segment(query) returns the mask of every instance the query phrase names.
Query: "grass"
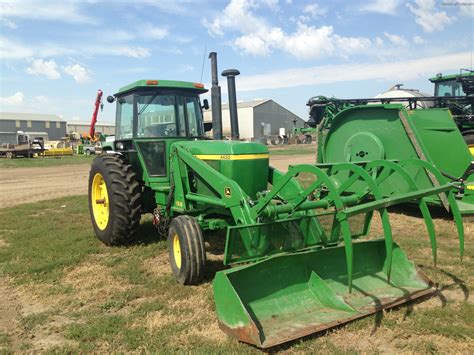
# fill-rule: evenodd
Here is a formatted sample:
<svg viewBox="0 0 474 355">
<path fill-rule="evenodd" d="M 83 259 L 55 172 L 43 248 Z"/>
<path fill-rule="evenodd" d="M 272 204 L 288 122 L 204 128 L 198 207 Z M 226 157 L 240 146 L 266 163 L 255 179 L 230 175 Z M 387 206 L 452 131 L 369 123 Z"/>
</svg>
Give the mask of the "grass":
<svg viewBox="0 0 474 355">
<path fill-rule="evenodd" d="M 32 158 L 22 158 L 12 159 L 0 158 L 0 169 L 5 168 L 15 168 L 38 167 L 43 167 L 67 165 L 90 164 L 96 155 L 85 156 L 87 155 L 74 155 L 72 156 L 42 157 Z M 277 147 L 269 149 L 271 155 L 298 155 L 315 154 L 315 146 L 313 145 L 307 146 L 295 145 L 293 146 L 286 146 L 283 148 Z"/>
<path fill-rule="evenodd" d="M 315 155 L 316 153 L 316 146 L 314 145 L 301 146 L 301 145 L 294 145 L 289 146 L 285 146 L 284 148 L 277 147 L 279 148 L 271 148 L 269 149 L 270 155 L 302 155 L 311 154 Z"/>
<path fill-rule="evenodd" d="M 44 167 L 66 165 L 87 164 L 91 163 L 95 156 L 93 155 L 88 156 L 84 155 L 74 155 L 72 156 L 66 156 L 27 158 L 8 159 L 4 158 L 0 158 L 0 168 L 14 168 L 37 167 Z"/>
<path fill-rule="evenodd" d="M 97 352 L 128 352 L 132 351 L 167 352 L 258 352 L 255 348 L 243 344 L 229 338 L 218 329 L 216 322 L 211 282 L 215 272 L 221 267 L 218 262 L 207 272 L 205 280 L 201 285 L 184 287 L 177 284 L 170 273 L 165 241 L 157 237 L 149 219 L 143 218 L 139 242 L 127 247 L 106 247 L 95 238 L 90 224 L 86 197 L 65 198 L 0 210 L 0 276 L 7 281 L 7 287 L 15 295 L 18 325 L 11 320 L 0 318 L 0 322 L 8 322 L 13 325 L 6 331 L 0 331 L 0 351 Z M 422 267 L 429 277 L 439 283 L 440 295 L 422 303 L 405 306 L 359 320 L 319 336 L 313 336 L 279 347 L 276 351 L 325 352 L 467 352 L 473 345 L 472 336 L 474 308 L 470 294 L 474 290 L 472 246 L 468 237 L 464 264 L 459 264 L 458 249 L 452 223 L 441 216 L 435 220 L 439 236 L 438 268 L 432 267 L 428 238 L 424 234 L 422 219 L 408 211 L 403 210 L 391 215 L 395 238 L 414 262 Z M 374 233 L 380 233 L 380 223 L 374 220 Z M 467 226 L 467 235 L 473 232 L 472 224 Z"/>
</svg>

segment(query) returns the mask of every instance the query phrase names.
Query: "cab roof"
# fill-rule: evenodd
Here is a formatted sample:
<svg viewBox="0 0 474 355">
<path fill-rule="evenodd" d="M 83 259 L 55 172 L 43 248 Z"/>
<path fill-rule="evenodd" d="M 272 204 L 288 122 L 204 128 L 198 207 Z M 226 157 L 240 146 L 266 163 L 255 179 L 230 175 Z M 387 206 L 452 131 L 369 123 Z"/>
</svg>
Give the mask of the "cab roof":
<svg viewBox="0 0 474 355">
<path fill-rule="evenodd" d="M 182 81 L 164 80 L 150 79 L 142 79 L 144 80 L 139 80 L 123 87 L 119 89 L 118 93 L 116 95 L 120 94 L 137 89 L 144 88 L 167 88 L 178 89 L 191 90 L 199 93 L 200 94 L 204 93 L 208 91 L 203 84 L 199 83 L 188 82 Z"/>
<path fill-rule="evenodd" d="M 457 78 L 461 76 L 474 76 L 474 72 L 466 72 L 462 74 L 462 75 L 458 73 L 459 74 L 444 75 L 433 77 L 429 79 L 432 83 L 437 82 L 452 80 Z"/>
</svg>

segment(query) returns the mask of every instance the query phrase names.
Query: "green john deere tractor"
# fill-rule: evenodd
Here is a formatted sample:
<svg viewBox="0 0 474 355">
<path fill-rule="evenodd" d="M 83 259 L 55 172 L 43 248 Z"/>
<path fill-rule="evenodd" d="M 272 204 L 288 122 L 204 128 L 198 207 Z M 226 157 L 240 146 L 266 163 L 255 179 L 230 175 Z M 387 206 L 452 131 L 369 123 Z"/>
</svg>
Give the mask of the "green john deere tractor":
<svg viewBox="0 0 474 355">
<path fill-rule="evenodd" d="M 205 241 L 209 231 L 225 230 L 225 248 L 223 262 L 228 268 L 216 273 L 213 283 L 217 317 L 222 330 L 242 341 L 265 348 L 298 338 L 436 292 L 432 282 L 407 257 L 393 239 L 387 207 L 408 201 L 415 201 L 422 211 L 435 260 L 436 256 L 436 237 L 426 198 L 441 194 L 452 208 L 459 235 L 461 256 L 463 251 L 463 224 L 449 182 L 421 189 L 407 171 L 414 166 L 423 174 L 437 174 L 436 169 L 427 162 L 413 159 L 402 162 L 375 160 L 367 167 L 346 163 L 290 166 L 286 174 L 270 167 L 268 147 L 259 143 L 239 141 L 235 83 L 236 70 L 225 70 L 222 75 L 227 76 L 233 140 L 207 139 L 205 135 L 199 96 L 207 91 L 202 84 L 162 80 L 140 80 L 122 88 L 108 102 L 117 101 L 114 153 L 97 156 L 91 166 L 89 182 L 89 201 L 92 224 L 98 238 L 109 246 L 132 242 L 140 233 L 140 216 L 152 212 L 159 233 L 167 237 L 171 270 L 178 282 L 185 285 L 200 283 L 206 267 Z M 369 232 L 373 213 L 379 214 L 384 228 L 379 239 L 361 241 Z M 385 182 L 399 179 L 405 191 L 384 195 L 381 189 Z M 213 72 L 213 106 L 218 108 L 217 93 L 217 66 Z M 213 134 L 219 138 L 219 117 L 213 117 Z M 313 178 L 306 184 L 300 183 L 297 177 L 304 174 Z"/>
</svg>

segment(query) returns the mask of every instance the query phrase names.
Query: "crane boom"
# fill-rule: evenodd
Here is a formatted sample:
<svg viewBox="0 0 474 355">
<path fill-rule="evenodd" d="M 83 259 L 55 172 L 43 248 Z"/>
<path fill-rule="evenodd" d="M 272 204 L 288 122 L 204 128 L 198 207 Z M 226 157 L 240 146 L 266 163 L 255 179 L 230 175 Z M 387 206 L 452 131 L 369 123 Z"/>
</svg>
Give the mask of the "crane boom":
<svg viewBox="0 0 474 355">
<path fill-rule="evenodd" d="M 97 93 L 94 109 L 91 121 L 89 135 L 91 139 L 95 140 L 95 126 L 97 122 L 98 112 L 100 105 L 101 107 L 103 91 L 99 89 Z"/>
</svg>

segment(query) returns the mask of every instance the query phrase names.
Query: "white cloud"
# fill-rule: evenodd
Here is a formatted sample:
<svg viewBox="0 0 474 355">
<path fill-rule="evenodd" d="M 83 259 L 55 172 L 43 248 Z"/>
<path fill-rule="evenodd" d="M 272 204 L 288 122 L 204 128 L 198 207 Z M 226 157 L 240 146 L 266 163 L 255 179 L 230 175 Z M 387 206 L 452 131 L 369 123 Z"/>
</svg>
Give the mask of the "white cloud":
<svg viewBox="0 0 474 355">
<path fill-rule="evenodd" d="M 225 29 L 238 29 L 243 33 L 247 34 L 268 27 L 264 20 L 258 17 L 254 16 L 251 10 L 256 8 L 259 6 L 251 0 L 231 0 L 222 13 L 219 13 L 212 21 L 208 21 L 205 17 L 202 21 L 202 24 L 206 27 L 210 35 L 214 37 L 223 37 Z"/>
<path fill-rule="evenodd" d="M 0 97 L 0 104 L 2 109 L 4 109 L 7 107 L 15 107 L 23 105 L 24 101 L 24 95 L 22 92 L 18 92 L 10 96 L 4 97 Z"/>
<path fill-rule="evenodd" d="M 361 11 L 380 13 L 380 14 L 395 15 L 398 7 L 402 1 L 398 0 L 372 0 L 365 5 L 361 7 Z"/>
<path fill-rule="evenodd" d="M 280 38 L 275 38 L 275 40 L 272 44 L 277 47 L 281 47 L 286 51 L 294 55 L 299 58 L 306 59 L 321 57 L 333 53 L 335 48 L 335 43 L 331 40 L 332 32 L 332 26 L 323 26 L 319 28 L 302 24 L 299 24 L 295 33 L 285 36 L 282 32 Z"/>
<path fill-rule="evenodd" d="M 118 46 L 112 46 L 110 47 L 101 49 L 96 47 L 90 49 L 91 54 L 106 54 L 117 56 L 124 56 L 134 58 L 145 58 L 150 56 L 150 51 L 146 48 L 142 47 Z"/>
<path fill-rule="evenodd" d="M 409 9 L 415 16 L 415 22 L 420 25 L 425 32 L 431 32 L 443 30 L 444 26 L 453 22 L 454 18 L 447 15 L 445 11 L 438 11 L 436 7 L 435 0 L 415 0 L 416 7 L 410 3 L 405 4 Z"/>
<path fill-rule="evenodd" d="M 18 92 L 10 96 L 4 97 L 0 97 L 0 110 L 16 112 L 36 113 L 40 112 L 57 114 L 56 113 L 61 110 L 54 104 L 56 100 L 52 100 L 46 96 L 40 95 L 33 97 L 29 98 L 22 92 Z"/>
<path fill-rule="evenodd" d="M 416 44 L 421 44 L 425 43 L 425 41 L 422 37 L 415 35 L 413 38 L 413 42 Z"/>
<path fill-rule="evenodd" d="M 296 31 L 287 34 L 282 28 L 270 25 L 262 18 L 254 15 L 253 11 L 263 4 L 247 0 L 232 0 L 223 11 L 211 21 L 203 19 L 202 23 L 207 28 L 210 35 L 216 37 L 222 37 L 227 30 L 239 31 L 241 35 L 230 42 L 233 46 L 244 53 L 259 56 L 267 55 L 275 49 L 284 51 L 300 59 L 310 59 L 334 55 L 345 56 L 352 53 L 368 49 L 371 43 L 369 39 L 361 37 L 345 37 L 335 34 L 332 26 L 325 26 L 317 27 L 307 25 L 301 21 L 297 22 Z M 322 13 L 322 9 L 313 7 L 315 14 Z"/>
<path fill-rule="evenodd" d="M 316 3 L 312 3 L 304 6 L 303 11 L 305 14 L 309 14 L 313 19 L 319 17 L 326 15 L 327 11 L 327 8 L 322 7 L 318 4 Z"/>
<path fill-rule="evenodd" d="M 178 71 L 180 73 L 184 73 L 191 72 L 195 70 L 194 66 L 189 64 L 184 64 L 179 66 Z"/>
<path fill-rule="evenodd" d="M 387 80 L 387 77 L 394 81 L 408 80 L 418 78 L 427 78 L 438 72 L 443 71 L 458 70 L 459 68 L 469 66 L 470 60 L 470 52 L 462 52 L 464 53 L 448 54 L 432 57 L 426 57 L 409 60 L 390 61 L 375 63 L 349 64 L 326 65 L 303 68 L 295 68 L 284 70 L 274 71 L 263 74 L 249 76 L 241 75 L 239 78 L 238 87 L 239 91 L 251 91 L 265 89 L 276 89 L 312 85 L 316 85 L 367 80 Z"/>
<path fill-rule="evenodd" d="M 0 12 L 4 18 L 16 18 L 34 20 L 42 20 L 58 22 L 85 24 L 97 24 L 97 20 L 82 13 L 80 9 L 80 2 L 76 1 L 43 1 L 27 0 L 23 1 L 5 0 L 0 1 Z"/>
<path fill-rule="evenodd" d="M 169 14 L 180 15 L 184 15 L 189 13 L 198 9 L 202 4 L 202 0 L 140 0 L 138 3 L 144 4 L 156 7 L 158 9 L 162 12 Z"/>
<path fill-rule="evenodd" d="M 56 80 L 62 77 L 60 73 L 59 73 L 57 64 L 54 60 L 46 61 L 41 59 L 37 59 L 32 61 L 31 65 L 26 70 L 27 73 L 31 75 L 44 76 L 49 79 Z"/>
<path fill-rule="evenodd" d="M 459 6 L 459 13 L 461 16 L 474 17 L 474 2 L 471 0 L 469 1 L 471 2 L 466 1 L 466 3 L 468 4 Z"/>
<path fill-rule="evenodd" d="M 392 43 L 398 46 L 404 46 L 408 45 L 408 42 L 403 36 L 392 34 L 385 32 L 384 31 L 384 36 Z"/>
<path fill-rule="evenodd" d="M 149 49 L 139 46 L 133 46 L 107 43 L 97 44 L 86 44 L 78 43 L 71 47 L 64 45 L 59 45 L 52 43 L 40 43 L 29 45 L 25 44 L 18 40 L 0 37 L 0 59 L 6 59 L 13 60 L 37 57 L 41 58 L 63 56 L 86 55 L 90 56 L 97 55 L 124 56 L 139 59 L 149 57 L 151 53 Z"/>
<path fill-rule="evenodd" d="M 114 30 L 108 29 L 110 30 L 103 30 L 99 31 L 99 36 L 98 36 L 102 41 L 109 42 L 113 42 L 130 41 L 135 39 L 135 35 L 131 32 L 123 30 Z"/>
<path fill-rule="evenodd" d="M 163 27 L 158 27 L 148 23 L 143 26 L 143 28 L 140 28 L 140 33 L 141 37 L 146 38 L 144 39 L 160 40 L 168 36 L 169 32 L 167 28 Z"/>
<path fill-rule="evenodd" d="M 22 59 L 33 56 L 34 52 L 31 47 L 23 45 L 17 41 L 8 39 L 4 37 L 0 37 L 0 59 Z"/>
<path fill-rule="evenodd" d="M 234 41 L 235 46 L 243 50 L 244 53 L 257 56 L 261 56 L 269 54 L 269 49 L 265 41 L 260 38 L 260 37 L 256 35 L 251 34 L 249 35 L 245 35 L 238 38 Z"/>
<path fill-rule="evenodd" d="M 1 25 L 6 27 L 10 29 L 16 29 L 18 28 L 17 24 L 10 20 L 5 18 L 0 18 L 0 23 Z"/>
<path fill-rule="evenodd" d="M 50 99 L 48 97 L 41 95 L 37 95 L 39 96 L 35 96 L 34 99 L 35 103 L 42 104 L 40 105 L 45 105 L 50 103 Z"/>
<path fill-rule="evenodd" d="M 64 73 L 73 77 L 73 78 L 76 82 L 81 84 L 86 83 L 91 81 L 91 71 L 84 67 L 78 64 L 72 64 L 62 68 Z"/>
</svg>

